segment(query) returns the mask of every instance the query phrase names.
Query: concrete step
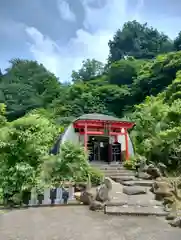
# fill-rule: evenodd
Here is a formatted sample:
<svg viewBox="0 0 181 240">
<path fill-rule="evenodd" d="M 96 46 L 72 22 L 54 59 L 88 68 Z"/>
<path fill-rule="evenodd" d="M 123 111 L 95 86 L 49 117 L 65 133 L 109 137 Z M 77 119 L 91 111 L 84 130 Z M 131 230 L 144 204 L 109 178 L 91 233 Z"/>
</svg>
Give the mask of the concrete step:
<svg viewBox="0 0 181 240">
<path fill-rule="evenodd" d="M 112 171 L 104 171 L 104 173 L 107 177 L 108 175 L 111 176 L 134 176 L 134 173 L 130 172 L 126 172 Z"/>
<path fill-rule="evenodd" d="M 125 172 L 129 173 L 127 172 L 130 172 L 136 174 L 134 173 L 136 172 L 122 168 L 113 168 L 101 169 L 100 167 L 100 170 L 105 171 L 114 171 L 119 172 L 117 171 L 122 172 L 124 173 Z"/>
<path fill-rule="evenodd" d="M 100 169 L 105 170 L 125 170 L 130 171 L 128 170 L 123 167 L 119 165 L 117 166 L 100 166 Z"/>
<path fill-rule="evenodd" d="M 128 170 L 122 167 L 100 167 L 100 169 L 105 170 L 119 170 L 130 171 L 132 170 Z"/>
<path fill-rule="evenodd" d="M 107 165 L 93 164 L 91 163 L 90 165 L 97 168 L 102 169 L 125 169 L 122 165 L 118 164 L 110 165 L 112 164 L 109 165 L 108 163 Z"/>
<path fill-rule="evenodd" d="M 115 182 L 123 184 L 122 183 L 129 181 L 133 181 L 137 180 L 136 177 L 132 176 L 133 175 L 129 175 L 119 176 L 121 175 L 116 176 L 112 175 L 111 177 Z"/>
<path fill-rule="evenodd" d="M 94 166 L 96 167 L 92 166 L 95 168 L 99 169 L 103 171 L 130 171 L 125 169 L 124 168 L 118 167 L 100 167 Z"/>
<path fill-rule="evenodd" d="M 106 214 L 113 215 L 126 215 L 149 216 L 149 215 L 156 216 L 167 216 L 168 214 L 168 212 L 165 212 L 163 208 L 164 207 L 158 206 L 140 206 L 135 205 L 129 206 L 130 205 L 114 206 L 108 206 L 106 205 L 104 209 L 104 213 Z"/>
<path fill-rule="evenodd" d="M 124 181 L 121 183 L 125 186 L 140 186 L 151 187 L 153 183 L 153 180 L 146 180 L 136 179 L 138 180 L 128 181 Z"/>
<path fill-rule="evenodd" d="M 124 201 L 122 201 L 112 200 L 105 205 L 110 206 L 126 206 L 124 205 L 133 206 L 148 207 L 158 206 L 162 207 L 163 206 L 161 201 L 153 200 L 154 199 L 150 200 L 152 199 L 148 200 L 138 200 L 132 199 L 128 199 Z"/>
</svg>

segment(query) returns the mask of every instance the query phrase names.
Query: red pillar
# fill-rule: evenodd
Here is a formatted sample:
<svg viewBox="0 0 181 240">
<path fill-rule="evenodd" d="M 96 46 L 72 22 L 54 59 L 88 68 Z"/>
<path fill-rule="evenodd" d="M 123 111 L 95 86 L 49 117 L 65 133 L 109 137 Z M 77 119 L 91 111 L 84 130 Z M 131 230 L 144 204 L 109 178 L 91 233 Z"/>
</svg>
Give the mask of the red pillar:
<svg viewBox="0 0 181 240">
<path fill-rule="evenodd" d="M 126 160 L 130 159 L 129 158 L 129 151 L 128 138 L 128 133 L 126 128 L 125 130 L 125 141 L 126 155 Z"/>
<path fill-rule="evenodd" d="M 86 152 L 87 150 L 87 144 L 88 140 L 87 129 L 87 123 L 85 123 L 84 132 L 84 148 Z"/>
</svg>

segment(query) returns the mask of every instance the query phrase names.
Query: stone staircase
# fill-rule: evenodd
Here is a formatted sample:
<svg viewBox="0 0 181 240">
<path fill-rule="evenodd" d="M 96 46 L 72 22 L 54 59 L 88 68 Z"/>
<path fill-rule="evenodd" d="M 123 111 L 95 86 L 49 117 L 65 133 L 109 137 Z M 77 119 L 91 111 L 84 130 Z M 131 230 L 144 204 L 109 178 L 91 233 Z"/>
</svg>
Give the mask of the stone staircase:
<svg viewBox="0 0 181 240">
<path fill-rule="evenodd" d="M 153 181 L 151 180 L 146 180 L 140 179 L 135 177 L 135 172 L 125 169 L 122 165 L 118 164 L 111 164 L 109 165 L 97 163 L 98 164 L 91 164 L 95 167 L 99 168 L 105 175 L 105 176 L 109 177 L 113 180 L 112 184 L 113 188 L 110 194 L 112 198 L 110 202 L 106 204 L 104 211 L 105 214 L 118 215 L 132 215 L 147 216 L 151 215 L 158 216 L 167 216 L 169 212 L 165 212 L 162 203 L 158 201 L 154 200 L 154 195 L 149 190 L 152 185 Z"/>
</svg>

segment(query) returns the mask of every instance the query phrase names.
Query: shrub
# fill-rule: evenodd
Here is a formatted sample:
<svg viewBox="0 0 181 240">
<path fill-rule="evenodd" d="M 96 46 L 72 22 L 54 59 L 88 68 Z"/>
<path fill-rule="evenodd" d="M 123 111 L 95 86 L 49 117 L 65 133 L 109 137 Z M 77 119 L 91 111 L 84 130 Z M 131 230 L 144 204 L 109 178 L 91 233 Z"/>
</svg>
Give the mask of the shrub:
<svg viewBox="0 0 181 240">
<path fill-rule="evenodd" d="M 134 165 L 132 161 L 128 160 L 129 161 L 125 161 L 123 165 L 126 169 L 131 170 L 135 169 L 134 168 Z"/>
<path fill-rule="evenodd" d="M 90 168 L 89 172 L 91 180 L 91 181 L 93 185 L 98 186 L 103 180 L 104 176 L 102 172 L 98 169 L 91 167 Z"/>
<path fill-rule="evenodd" d="M 81 145 L 68 142 L 66 142 L 60 146 L 60 154 L 56 156 L 50 156 L 49 158 L 45 159 L 44 163 L 42 166 L 42 176 L 44 180 L 47 183 L 53 185 L 60 184 L 61 181 L 83 182 L 85 182 L 88 180 L 88 176 L 90 176 L 92 183 L 96 185 L 100 183 L 102 179 L 102 175 L 98 170 L 93 168 L 89 165 L 88 158 L 87 154 L 85 153 L 84 149 Z"/>
<path fill-rule="evenodd" d="M 136 168 L 136 164 L 137 164 L 142 161 L 145 161 L 146 163 L 146 158 L 143 156 L 137 154 L 135 155 L 134 156 L 129 158 L 129 160 L 125 161 L 123 165 L 124 165 L 125 168 L 131 170 L 135 170 Z"/>
<path fill-rule="evenodd" d="M 7 199 L 12 197 L 16 194 L 20 194 L 26 189 L 31 189 L 36 183 L 43 157 L 47 154 L 57 132 L 57 128 L 47 119 L 36 114 L 32 114 L 23 117 L 10 123 L 7 123 L 6 126 L 2 127 L 0 133 L 0 159 L 1 157 L 0 166 L 0 186 L 3 192 L 3 197 Z"/>
</svg>

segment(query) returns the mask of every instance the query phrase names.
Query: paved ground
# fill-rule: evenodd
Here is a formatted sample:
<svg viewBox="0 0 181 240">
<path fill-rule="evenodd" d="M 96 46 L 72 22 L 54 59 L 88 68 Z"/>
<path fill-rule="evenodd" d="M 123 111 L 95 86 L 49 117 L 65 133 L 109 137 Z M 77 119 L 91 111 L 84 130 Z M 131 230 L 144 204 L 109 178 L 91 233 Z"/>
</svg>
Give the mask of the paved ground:
<svg viewBox="0 0 181 240">
<path fill-rule="evenodd" d="M 34 208 L 22 210 L 15 210 L 0 215 L 0 239 L 5 240 L 86 240 L 136 240 L 177 240 L 181 240 L 181 230 L 171 227 L 161 219 L 154 217 L 131 217 L 109 216 L 102 213 L 94 212 L 89 211 L 87 207 L 81 206 L 76 207 L 74 206 L 69 206 L 65 207 Z"/>
</svg>

